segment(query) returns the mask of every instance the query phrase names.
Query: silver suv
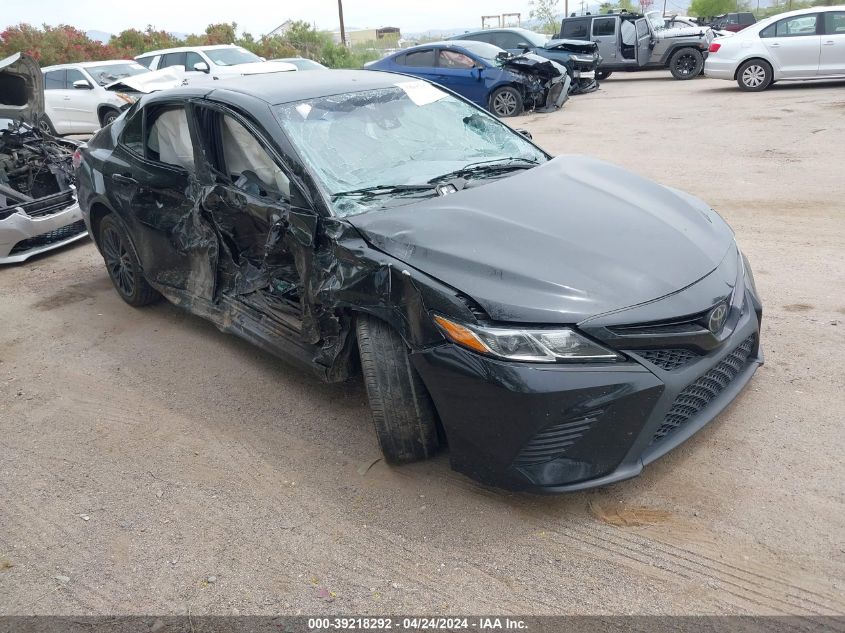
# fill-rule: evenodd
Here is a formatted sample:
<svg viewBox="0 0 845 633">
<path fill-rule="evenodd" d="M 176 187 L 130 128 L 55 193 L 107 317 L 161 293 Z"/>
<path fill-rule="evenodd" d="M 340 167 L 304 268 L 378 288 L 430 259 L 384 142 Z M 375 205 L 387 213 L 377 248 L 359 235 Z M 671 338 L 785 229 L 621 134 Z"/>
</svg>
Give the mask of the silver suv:
<svg viewBox="0 0 845 633">
<path fill-rule="evenodd" d="M 701 74 L 710 44 L 715 37 L 713 31 L 706 27 L 685 27 L 667 28 L 661 11 L 653 11 L 644 15 L 624 12 L 599 15 L 574 16 L 562 19 L 560 38 L 592 41 L 597 44 L 602 61 L 596 74 L 597 79 L 605 79 L 614 71 L 635 71 L 668 68 L 675 78 L 681 80 L 691 79 Z"/>
</svg>

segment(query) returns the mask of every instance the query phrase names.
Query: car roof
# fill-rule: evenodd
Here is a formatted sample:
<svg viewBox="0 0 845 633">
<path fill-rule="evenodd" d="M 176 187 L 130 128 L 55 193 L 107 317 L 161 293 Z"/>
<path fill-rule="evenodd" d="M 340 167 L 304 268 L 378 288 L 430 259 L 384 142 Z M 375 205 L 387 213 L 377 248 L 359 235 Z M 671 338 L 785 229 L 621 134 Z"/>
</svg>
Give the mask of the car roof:
<svg viewBox="0 0 845 633">
<path fill-rule="evenodd" d="M 225 78 L 215 81 L 209 87 L 215 89 L 208 96 L 212 99 L 218 90 L 232 93 L 239 93 L 256 98 L 273 105 L 318 98 L 326 96 L 392 87 L 403 81 L 414 81 L 411 77 L 388 72 L 365 70 L 330 70 L 317 73 L 305 72 L 282 73 L 263 74 Z M 161 92 L 172 94 L 180 89 Z"/>
<path fill-rule="evenodd" d="M 132 59 L 123 59 L 119 60 L 110 60 L 86 62 L 71 62 L 43 67 L 41 72 L 52 70 L 77 67 L 86 68 L 111 65 L 134 63 L 136 62 Z"/>
<path fill-rule="evenodd" d="M 233 44 L 221 44 L 219 45 L 184 46 L 156 50 L 154 51 L 149 51 L 136 56 L 135 59 L 162 54 L 178 52 L 186 52 L 198 50 L 211 50 L 223 48 L 244 48 Z"/>
<path fill-rule="evenodd" d="M 482 29 L 474 31 L 470 31 L 456 35 L 451 38 L 453 40 L 459 40 L 462 36 L 471 35 L 475 35 L 483 33 L 520 32 L 534 32 L 523 27 L 500 27 L 496 28 Z"/>
</svg>

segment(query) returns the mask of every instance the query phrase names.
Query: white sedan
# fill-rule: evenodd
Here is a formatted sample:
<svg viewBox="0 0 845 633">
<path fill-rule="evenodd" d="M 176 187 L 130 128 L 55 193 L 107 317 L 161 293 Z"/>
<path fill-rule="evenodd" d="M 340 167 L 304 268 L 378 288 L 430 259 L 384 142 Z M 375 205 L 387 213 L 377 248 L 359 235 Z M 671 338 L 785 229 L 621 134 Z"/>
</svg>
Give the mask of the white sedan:
<svg viewBox="0 0 845 633">
<path fill-rule="evenodd" d="M 707 77 L 737 81 L 740 88 L 749 91 L 762 91 L 776 81 L 791 81 L 845 78 L 845 6 L 823 6 L 783 13 L 757 23 L 728 38 L 721 38 L 711 43 L 703 72 Z"/>
</svg>

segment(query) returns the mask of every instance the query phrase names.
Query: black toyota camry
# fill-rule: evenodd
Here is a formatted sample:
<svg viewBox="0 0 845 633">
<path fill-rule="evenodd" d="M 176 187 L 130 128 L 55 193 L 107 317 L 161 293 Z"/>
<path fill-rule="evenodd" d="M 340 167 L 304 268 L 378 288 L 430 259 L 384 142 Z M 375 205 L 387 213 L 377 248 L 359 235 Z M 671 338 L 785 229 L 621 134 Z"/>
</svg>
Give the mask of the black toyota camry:
<svg viewBox="0 0 845 633">
<path fill-rule="evenodd" d="M 631 477 L 711 421 L 744 387 L 762 360 L 759 337 L 762 310 L 749 266 L 725 221 L 703 201 L 603 162 L 580 156 L 551 157 L 524 135 L 449 91 L 405 76 L 369 71 L 329 71 L 246 77 L 148 94 L 90 141 L 77 168 L 79 203 L 117 291 L 128 304 L 141 307 L 163 297 L 278 356 L 300 364 L 328 382 L 363 374 L 379 441 L 386 460 L 395 464 L 426 458 L 447 445 L 453 467 L 481 481 L 514 489 L 559 492 L 601 485 Z"/>
</svg>

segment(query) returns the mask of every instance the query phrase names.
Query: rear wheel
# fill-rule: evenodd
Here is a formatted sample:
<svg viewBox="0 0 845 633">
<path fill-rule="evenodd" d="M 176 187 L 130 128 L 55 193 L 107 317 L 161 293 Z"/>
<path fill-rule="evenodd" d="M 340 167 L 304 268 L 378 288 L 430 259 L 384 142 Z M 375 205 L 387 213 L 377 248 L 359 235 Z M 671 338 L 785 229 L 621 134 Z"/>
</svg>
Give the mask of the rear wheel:
<svg viewBox="0 0 845 633">
<path fill-rule="evenodd" d="M 698 49 L 688 47 L 677 50 L 671 57 L 669 64 L 670 71 L 674 78 L 680 80 L 686 80 L 695 78 L 702 72 L 704 65 L 704 59 L 702 54 Z"/>
<path fill-rule="evenodd" d="M 437 427 L 434 406 L 422 380 L 411 364 L 409 350 L 400 335 L 386 323 L 366 315 L 358 315 L 356 326 L 361 365 L 377 437 L 387 463 L 398 464 L 421 460 L 432 456 L 438 447 Z"/>
<path fill-rule="evenodd" d="M 493 92 L 490 98 L 490 108 L 493 113 L 500 117 L 509 117 L 516 116 L 522 113 L 524 105 L 522 96 L 520 92 L 511 86 L 506 86 L 498 89 Z"/>
<path fill-rule="evenodd" d="M 144 277 L 139 263 L 129 244 L 129 240 L 121 226 L 112 215 L 106 215 L 99 224 L 99 244 L 110 277 L 116 290 L 123 300 L 130 305 L 139 307 L 150 304 L 160 298 L 160 294 L 150 286 Z"/>
<path fill-rule="evenodd" d="M 773 72 L 771 66 L 766 62 L 762 60 L 749 60 L 740 66 L 737 72 L 737 82 L 740 88 L 746 91 L 762 91 L 769 87 L 773 82 Z"/>
<path fill-rule="evenodd" d="M 597 80 L 602 81 L 610 77 L 613 71 L 609 71 L 597 70 L 595 74 L 596 81 Z"/>
</svg>

